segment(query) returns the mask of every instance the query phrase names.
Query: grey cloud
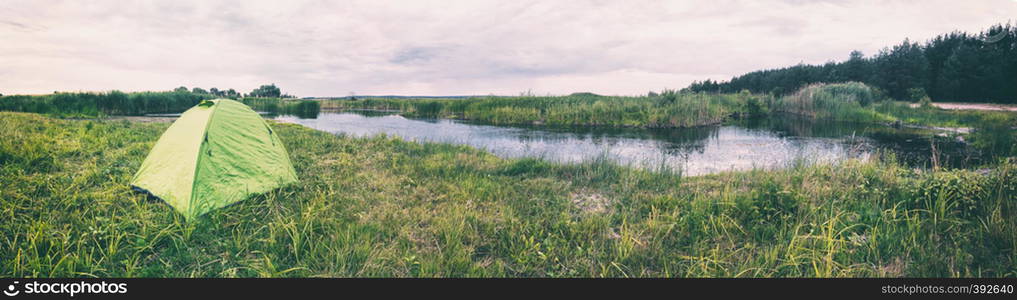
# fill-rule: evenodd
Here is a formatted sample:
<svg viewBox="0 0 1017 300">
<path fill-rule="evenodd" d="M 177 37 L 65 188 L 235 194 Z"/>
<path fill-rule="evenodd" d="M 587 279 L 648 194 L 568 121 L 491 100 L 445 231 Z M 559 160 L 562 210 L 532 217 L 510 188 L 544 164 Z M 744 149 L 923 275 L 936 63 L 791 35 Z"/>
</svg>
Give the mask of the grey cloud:
<svg viewBox="0 0 1017 300">
<path fill-rule="evenodd" d="M 412 64 L 425 63 L 430 61 L 438 56 L 443 52 L 447 51 L 447 48 L 439 47 L 410 47 L 398 50 L 390 60 L 390 62 L 397 64 Z"/>
<path fill-rule="evenodd" d="M 533 92 L 563 94 L 579 91 L 632 95 L 654 89 L 681 87 L 696 79 L 722 79 L 757 69 L 844 59 L 854 48 L 869 54 L 908 37 L 920 41 L 951 30 L 977 31 L 1017 15 L 1017 1 L 993 0 L 965 3 L 944 0 L 891 2 L 865 1 L 788 1 L 768 2 L 728 0 L 705 2 L 677 1 L 318 1 L 201 1 L 195 0 L 132 2 L 14 1 L 0 2 L 0 65 L 4 78 L 0 93 L 38 93 L 56 90 L 159 90 L 177 86 L 230 87 L 245 90 L 273 81 L 292 94 L 304 96 L 345 95 L 351 91 L 363 94 L 473 94 Z"/>
<path fill-rule="evenodd" d="M 8 21 L 0 20 L 0 24 L 2 24 L 15 27 L 16 28 L 22 30 L 28 30 L 30 27 L 28 25 L 21 23 L 13 21 Z"/>
</svg>

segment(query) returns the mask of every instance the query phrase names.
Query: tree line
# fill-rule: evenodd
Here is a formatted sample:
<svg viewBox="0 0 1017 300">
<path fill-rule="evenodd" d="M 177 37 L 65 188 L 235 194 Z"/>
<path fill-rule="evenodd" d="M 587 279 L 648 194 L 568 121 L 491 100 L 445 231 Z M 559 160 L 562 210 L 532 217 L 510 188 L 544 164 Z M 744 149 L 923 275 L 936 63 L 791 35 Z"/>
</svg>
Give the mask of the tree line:
<svg viewBox="0 0 1017 300">
<path fill-rule="evenodd" d="M 0 95 L 0 111 L 11 111 L 39 113 L 63 116 L 91 117 L 105 115 L 142 115 L 152 113 L 180 113 L 204 100 L 216 98 L 230 98 L 243 100 L 247 98 L 264 100 L 263 103 L 277 103 L 282 98 L 295 98 L 282 93 L 274 84 L 263 85 L 249 93 L 243 94 L 231 89 L 221 90 L 214 88 L 207 90 L 196 87 L 191 89 L 181 86 L 171 91 L 149 92 L 135 92 L 127 93 L 115 90 L 107 92 L 56 92 L 44 95 Z M 269 110 L 275 108 L 281 112 L 297 111 L 304 114 L 317 113 L 317 107 L 309 107 L 317 104 L 303 104 L 298 101 L 290 101 L 279 107 L 268 106 Z"/>
<path fill-rule="evenodd" d="M 936 101 L 1017 103 L 1017 29 L 1008 23 L 995 25 L 984 31 L 974 34 L 957 31 L 940 35 L 923 43 L 912 42 L 907 39 L 895 46 L 884 48 L 872 57 L 867 57 L 860 51 L 852 51 L 847 60 L 816 65 L 801 64 L 784 68 L 755 71 L 735 77 L 725 82 L 707 80 L 694 82 L 683 90 L 694 92 L 719 92 L 728 93 L 746 90 L 756 93 L 768 93 L 776 95 L 786 95 L 812 83 L 862 82 L 877 88 L 886 96 L 900 100 L 918 101 L 927 98 Z"/>
<path fill-rule="evenodd" d="M 173 90 L 175 92 L 189 92 L 195 94 L 211 95 L 216 97 L 229 98 L 235 99 L 245 97 L 281 98 L 295 98 L 295 96 L 282 93 L 280 88 L 273 84 L 262 85 L 248 93 L 240 93 L 232 88 L 224 90 L 213 87 L 207 90 L 199 87 L 195 87 L 189 90 L 186 86 L 180 86 Z"/>
</svg>

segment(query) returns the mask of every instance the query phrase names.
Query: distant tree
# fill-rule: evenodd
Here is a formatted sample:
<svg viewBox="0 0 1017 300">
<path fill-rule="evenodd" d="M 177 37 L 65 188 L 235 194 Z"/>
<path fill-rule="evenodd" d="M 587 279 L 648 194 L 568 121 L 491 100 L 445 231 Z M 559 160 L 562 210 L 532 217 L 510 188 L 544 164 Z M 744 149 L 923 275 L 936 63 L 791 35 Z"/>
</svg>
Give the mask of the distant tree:
<svg viewBox="0 0 1017 300">
<path fill-rule="evenodd" d="M 185 87 L 185 86 L 181 86 L 173 90 L 175 92 L 189 92 L 188 88 Z"/>
<path fill-rule="evenodd" d="M 273 84 L 267 85 L 262 85 L 258 88 L 251 91 L 247 96 L 254 97 L 281 97 L 281 90 Z"/>
<path fill-rule="evenodd" d="M 1012 63 L 1017 55 L 1017 41 L 1015 37 L 1017 30 L 1013 30 L 1008 26 L 997 25 L 981 33 L 972 44 L 977 45 L 978 61 L 977 75 L 985 79 L 976 87 L 981 93 L 976 95 L 971 101 L 1001 101 L 1005 99 L 1016 100 L 1017 94 L 1017 71 Z"/>
<path fill-rule="evenodd" d="M 855 50 L 850 53 L 848 60 L 841 65 L 841 72 L 843 75 L 844 80 L 849 81 L 866 82 L 871 72 L 868 61 L 865 60 L 863 53 L 857 50 Z"/>
<path fill-rule="evenodd" d="M 194 87 L 191 92 L 195 94 L 209 94 L 209 92 L 203 89 L 198 87 Z"/>
<path fill-rule="evenodd" d="M 230 88 L 225 92 L 225 96 L 228 97 L 233 98 L 237 98 L 241 96 L 237 91 L 232 88 Z"/>
<path fill-rule="evenodd" d="M 961 43 L 945 61 L 938 81 L 942 85 L 944 90 L 939 96 L 948 100 L 961 101 L 974 100 L 982 95 L 981 91 L 973 90 L 978 88 L 984 80 L 983 75 L 979 67 L 980 61 L 975 49 L 967 45 Z"/>
<path fill-rule="evenodd" d="M 218 97 L 222 97 L 223 96 L 222 92 L 218 89 L 214 87 L 213 87 L 209 89 L 209 93 L 213 95 Z"/>
<path fill-rule="evenodd" d="M 908 90 L 914 88 L 924 88 L 927 84 L 927 74 L 929 66 L 920 45 L 906 40 L 892 49 L 883 49 L 876 59 L 874 76 L 875 80 L 871 84 L 882 89 L 892 98 L 903 100 L 908 99 Z"/>
<path fill-rule="evenodd" d="M 928 84 L 927 91 L 932 99 L 941 99 L 948 96 L 946 94 L 951 92 L 944 88 L 943 75 L 944 68 L 947 60 L 965 40 L 969 38 L 966 33 L 958 32 L 955 32 L 944 35 L 940 35 L 929 41 L 925 48 L 925 55 L 929 63 Z"/>
</svg>

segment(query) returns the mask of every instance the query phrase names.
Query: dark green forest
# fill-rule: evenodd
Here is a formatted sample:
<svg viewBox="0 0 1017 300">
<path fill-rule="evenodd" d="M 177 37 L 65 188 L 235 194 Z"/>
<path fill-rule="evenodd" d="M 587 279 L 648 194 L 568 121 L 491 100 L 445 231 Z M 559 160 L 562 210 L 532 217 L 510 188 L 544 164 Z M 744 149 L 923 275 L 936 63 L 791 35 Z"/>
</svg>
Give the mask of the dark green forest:
<svg viewBox="0 0 1017 300">
<path fill-rule="evenodd" d="M 801 64 L 789 67 L 756 71 L 735 77 L 726 82 L 708 80 L 694 82 L 684 90 L 695 92 L 735 92 L 746 90 L 756 93 L 769 93 L 777 95 L 788 95 L 809 84 L 822 82 L 829 83 L 857 81 L 876 87 L 887 96 L 900 100 L 918 101 L 928 96 L 932 101 L 1017 103 L 1017 29 L 1009 24 L 997 24 L 982 32 L 974 34 L 957 31 L 940 35 L 923 43 L 913 42 L 907 39 L 895 46 L 885 48 L 873 56 L 867 57 L 860 51 L 852 51 L 847 60 L 816 65 Z"/>
</svg>

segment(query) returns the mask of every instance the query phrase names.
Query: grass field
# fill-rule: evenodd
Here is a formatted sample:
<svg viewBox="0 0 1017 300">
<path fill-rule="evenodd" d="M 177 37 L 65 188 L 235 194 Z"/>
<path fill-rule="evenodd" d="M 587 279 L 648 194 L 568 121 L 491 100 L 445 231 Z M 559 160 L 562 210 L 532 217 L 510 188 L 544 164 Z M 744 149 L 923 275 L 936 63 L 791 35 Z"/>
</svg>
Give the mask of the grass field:
<svg viewBox="0 0 1017 300">
<path fill-rule="evenodd" d="M 831 165 L 791 165 L 782 170 L 760 170 L 695 177 L 616 166 L 602 160 L 566 166 L 532 159 L 502 159 L 467 146 L 410 143 L 393 137 L 356 138 L 333 135 L 290 124 L 273 125 L 286 144 L 302 182 L 237 204 L 188 223 L 165 203 L 131 191 L 127 183 L 167 124 L 118 121 L 64 120 L 26 113 L 0 113 L 0 277 L 268 277 L 345 276 L 484 277 L 519 276 L 580 277 L 790 277 L 913 276 L 918 277 L 1017 276 L 1017 162 L 1001 161 L 985 171 L 953 170 L 917 170 L 899 167 L 891 157 Z"/>
</svg>

